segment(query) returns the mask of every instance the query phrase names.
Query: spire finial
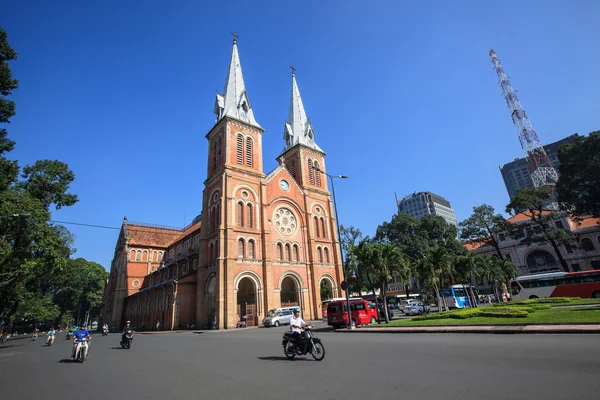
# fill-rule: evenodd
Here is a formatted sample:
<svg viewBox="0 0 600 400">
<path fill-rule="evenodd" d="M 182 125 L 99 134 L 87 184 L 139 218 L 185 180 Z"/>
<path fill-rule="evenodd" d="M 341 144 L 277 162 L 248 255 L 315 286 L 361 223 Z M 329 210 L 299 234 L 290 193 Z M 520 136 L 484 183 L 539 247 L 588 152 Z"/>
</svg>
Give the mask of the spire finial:
<svg viewBox="0 0 600 400">
<path fill-rule="evenodd" d="M 291 64 L 290 68 L 292 71 L 292 75 L 295 75 L 296 68 L 292 65 Z"/>
<path fill-rule="evenodd" d="M 233 44 L 236 44 L 237 42 L 237 38 L 239 37 L 235 31 L 232 33 L 233 39 Z"/>
</svg>

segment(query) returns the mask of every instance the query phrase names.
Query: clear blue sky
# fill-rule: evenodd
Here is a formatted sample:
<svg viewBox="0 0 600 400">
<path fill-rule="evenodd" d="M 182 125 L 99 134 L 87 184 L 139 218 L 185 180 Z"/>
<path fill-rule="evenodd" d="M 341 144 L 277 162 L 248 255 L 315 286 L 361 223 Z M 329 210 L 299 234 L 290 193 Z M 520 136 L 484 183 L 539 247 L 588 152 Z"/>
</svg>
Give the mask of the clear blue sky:
<svg viewBox="0 0 600 400">
<path fill-rule="evenodd" d="M 596 1 L 429 1 L 236 1 L 220 2 L 178 1 L 2 1 L 0 20 L 20 58 L 10 65 L 21 86 L 14 94 L 18 113 L 7 127 L 18 148 L 10 155 L 24 165 L 43 158 L 64 160 L 77 176 L 71 190 L 81 199 L 75 206 L 53 213 L 56 220 L 120 227 L 124 215 L 133 221 L 182 226 L 201 211 L 203 183 L 207 167 L 207 142 L 204 136 L 214 124 L 213 105 L 216 90 L 222 91 L 231 50 L 231 32 L 237 31 L 245 82 L 257 121 L 264 127 L 263 148 L 266 174 L 276 167 L 275 158 L 283 148 L 283 124 L 287 115 L 291 82 L 289 65 L 294 65 L 307 113 L 312 121 L 318 145 L 326 151 L 328 172 L 351 177 L 335 185 L 341 224 L 355 226 L 368 235 L 395 213 L 394 191 L 401 197 L 416 191 L 432 191 L 450 200 L 459 221 L 469 216 L 474 204 L 489 203 L 502 212 L 509 199 L 497 167 L 523 155 L 487 53 L 494 46 L 543 144 L 577 133 L 584 134 L 600 128 L 598 26 L 600 3 Z M 76 255 L 110 267 L 118 231 L 66 225 L 76 236 Z"/>
</svg>

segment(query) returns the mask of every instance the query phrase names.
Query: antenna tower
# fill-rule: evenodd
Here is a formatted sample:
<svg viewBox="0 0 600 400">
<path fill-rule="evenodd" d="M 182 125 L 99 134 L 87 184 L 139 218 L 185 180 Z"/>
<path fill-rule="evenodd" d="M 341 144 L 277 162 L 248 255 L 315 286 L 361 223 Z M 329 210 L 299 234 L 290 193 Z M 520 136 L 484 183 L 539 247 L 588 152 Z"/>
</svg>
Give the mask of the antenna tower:
<svg viewBox="0 0 600 400">
<path fill-rule="evenodd" d="M 530 175 L 535 188 L 548 187 L 554 190 L 554 188 L 558 180 L 558 175 L 551 163 L 529 119 L 500 63 L 495 51 L 491 48 L 489 55 L 494 66 L 502 92 L 504 98 L 510 111 L 513 123 L 516 128 L 521 146 L 525 154 Z"/>
</svg>

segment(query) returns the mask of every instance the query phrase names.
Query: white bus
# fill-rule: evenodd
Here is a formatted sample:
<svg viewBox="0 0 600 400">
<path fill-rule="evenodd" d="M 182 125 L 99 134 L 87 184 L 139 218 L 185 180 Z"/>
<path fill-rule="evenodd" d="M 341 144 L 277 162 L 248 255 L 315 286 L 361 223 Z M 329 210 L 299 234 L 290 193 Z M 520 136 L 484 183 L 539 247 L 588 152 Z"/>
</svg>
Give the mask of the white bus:
<svg viewBox="0 0 600 400">
<path fill-rule="evenodd" d="M 588 270 L 590 271 L 570 272 L 559 272 L 522 276 L 511 280 L 511 285 L 512 299 L 517 300 L 554 297 L 570 297 L 593 298 L 600 298 L 600 270 Z"/>
</svg>

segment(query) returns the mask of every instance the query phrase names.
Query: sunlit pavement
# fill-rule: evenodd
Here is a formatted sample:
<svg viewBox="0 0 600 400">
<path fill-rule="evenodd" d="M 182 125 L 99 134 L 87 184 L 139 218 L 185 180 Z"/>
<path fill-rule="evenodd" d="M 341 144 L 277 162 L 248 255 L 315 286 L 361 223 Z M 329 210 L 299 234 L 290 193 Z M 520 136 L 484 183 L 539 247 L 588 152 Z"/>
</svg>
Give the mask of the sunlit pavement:
<svg viewBox="0 0 600 400">
<path fill-rule="evenodd" d="M 490 335 L 468 334 L 345 334 L 333 332 L 322 323 L 316 323 L 316 335 L 322 339 L 326 349 L 325 359 L 321 362 L 302 357 L 290 362 L 284 358 L 280 338 L 287 327 L 246 329 L 200 333 L 189 332 L 157 335 L 136 335 L 131 350 L 122 350 L 119 345 L 120 334 L 94 335 L 89 359 L 82 364 L 68 361 L 71 345 L 61 333 L 52 347 L 45 346 L 43 334 L 35 343 L 28 337 L 12 338 L 0 345 L 0 386 L 3 399 L 110 399 L 114 398 L 155 399 L 367 399 L 376 397 L 406 399 L 600 399 L 600 335 Z"/>
</svg>

